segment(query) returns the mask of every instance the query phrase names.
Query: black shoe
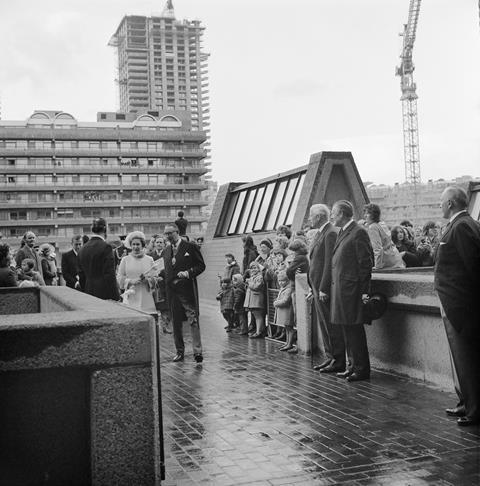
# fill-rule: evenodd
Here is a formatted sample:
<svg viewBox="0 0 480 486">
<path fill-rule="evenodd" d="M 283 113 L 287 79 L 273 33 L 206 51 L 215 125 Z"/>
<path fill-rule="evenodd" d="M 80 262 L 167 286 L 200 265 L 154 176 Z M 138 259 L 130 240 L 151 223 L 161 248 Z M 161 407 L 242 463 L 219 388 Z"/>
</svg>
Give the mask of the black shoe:
<svg viewBox="0 0 480 486">
<path fill-rule="evenodd" d="M 172 334 L 172 332 L 168 327 L 164 326 L 162 329 L 164 334 Z"/>
<path fill-rule="evenodd" d="M 457 425 L 462 426 L 470 426 L 479 425 L 480 423 L 480 419 L 472 419 L 468 417 L 465 416 L 463 417 L 458 418 L 457 423 Z"/>
<path fill-rule="evenodd" d="M 464 417 L 466 415 L 465 408 L 462 406 L 458 406 L 454 408 L 447 408 L 445 411 L 448 416 L 460 417 Z"/>
<path fill-rule="evenodd" d="M 298 348 L 296 346 L 292 346 L 292 348 L 286 351 L 290 354 L 298 354 Z"/>
<path fill-rule="evenodd" d="M 202 363 L 203 361 L 203 355 L 201 354 L 196 354 L 195 353 L 194 358 L 197 363 Z"/>
<path fill-rule="evenodd" d="M 346 378 L 352 374 L 353 372 L 351 370 L 347 370 L 345 371 L 336 373 L 336 376 L 340 378 Z"/>
<path fill-rule="evenodd" d="M 370 378 L 369 375 L 360 375 L 355 372 L 354 372 L 347 376 L 346 379 L 349 382 L 353 382 L 358 381 L 367 380 Z"/>
<path fill-rule="evenodd" d="M 184 354 L 182 353 L 177 353 L 173 359 L 172 361 L 175 362 L 183 361 L 184 359 Z"/>
<path fill-rule="evenodd" d="M 318 371 L 324 368 L 330 366 L 328 365 L 332 364 L 332 360 L 327 360 L 317 365 L 313 366 L 313 369 L 317 371 Z"/>
</svg>

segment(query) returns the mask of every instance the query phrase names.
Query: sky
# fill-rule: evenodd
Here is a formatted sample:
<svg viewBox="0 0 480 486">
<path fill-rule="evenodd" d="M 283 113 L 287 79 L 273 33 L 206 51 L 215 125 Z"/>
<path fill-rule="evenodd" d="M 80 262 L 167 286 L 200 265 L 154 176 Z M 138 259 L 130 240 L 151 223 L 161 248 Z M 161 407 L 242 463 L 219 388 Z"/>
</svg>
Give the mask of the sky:
<svg viewBox="0 0 480 486">
<path fill-rule="evenodd" d="M 231 181 L 252 181 L 307 164 L 311 154 L 323 151 L 351 151 L 363 180 L 382 185 L 405 181 L 400 79 L 394 75 L 401 49 L 400 32 L 407 21 L 409 0 L 173 0 L 176 19 L 199 19 L 205 27 L 204 50 L 210 53 L 209 64 L 212 159 L 212 178 L 221 184 Z M 115 50 L 107 44 L 124 15 L 149 15 L 163 11 L 166 0 L 0 0 L 0 91 L 1 117 L 5 120 L 25 120 L 36 109 L 64 110 L 81 121 L 95 121 L 97 111 L 118 111 L 118 92 L 115 82 Z M 423 181 L 469 175 L 480 177 L 480 35 L 478 2 L 474 0 L 423 0 L 421 7 L 413 56 L 417 89 L 421 176 Z"/>
</svg>

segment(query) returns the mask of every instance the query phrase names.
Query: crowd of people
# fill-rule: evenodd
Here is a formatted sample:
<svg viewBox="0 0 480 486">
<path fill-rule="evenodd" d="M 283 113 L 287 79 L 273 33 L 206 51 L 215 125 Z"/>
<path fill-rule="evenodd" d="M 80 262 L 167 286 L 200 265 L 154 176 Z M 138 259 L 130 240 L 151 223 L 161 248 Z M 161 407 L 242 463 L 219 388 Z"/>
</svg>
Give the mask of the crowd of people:
<svg viewBox="0 0 480 486">
<path fill-rule="evenodd" d="M 325 359 L 312 367 L 322 373 L 333 373 L 349 382 L 370 379 L 370 361 L 364 324 L 370 324 L 365 309 L 370 300 L 370 285 L 372 270 L 434 266 L 435 283 L 450 349 L 452 370 L 459 401 L 456 407 L 447 410 L 447 414 L 457 417 L 459 425 L 479 424 L 480 420 L 480 384 L 478 378 L 480 367 L 480 333 L 478 301 L 480 286 L 480 225 L 466 212 L 467 196 L 462 189 L 450 187 L 442 195 L 442 216 L 449 222 L 445 225 L 428 222 L 419 235 L 407 220 L 391 228 L 382 221 L 380 207 L 374 204 L 365 205 L 362 220 L 355 221 L 353 204 L 345 200 L 334 202 L 332 209 L 321 203 L 310 207 L 308 225 L 293 233 L 288 226 L 279 226 L 273 239 L 263 236 L 257 247 L 251 235 L 244 235 L 241 265 L 232 253 L 226 253 L 224 275 L 218 275 L 220 286 L 217 296 L 227 332 L 258 339 L 269 336 L 283 342 L 280 350 L 292 353 L 299 352 L 295 346 L 297 317 L 295 282 L 297 274 L 306 274 L 310 290 L 308 295 Z M 121 300 L 130 306 L 157 316 L 165 333 L 173 333 L 176 352 L 173 362 L 184 360 L 183 321 L 190 325 L 194 358 L 198 364 L 203 361 L 199 321 L 199 307 L 196 277 L 206 269 L 199 245 L 188 240 L 184 221 L 167 224 L 163 234 L 154 235 L 148 242 L 143 232 L 133 231 L 114 252 L 106 240 L 107 225 L 104 219 L 98 218 L 93 221 L 91 237 L 74 236 L 71 250 L 62 255 L 62 276 L 67 286 L 104 299 Z M 58 285 L 60 278 L 53 247 L 44 244 L 36 248 L 36 236 L 30 230 L 25 235 L 13 259 L 8 245 L 0 243 L 0 286 Z M 274 310 L 274 318 L 266 322 L 269 303 Z"/>
</svg>

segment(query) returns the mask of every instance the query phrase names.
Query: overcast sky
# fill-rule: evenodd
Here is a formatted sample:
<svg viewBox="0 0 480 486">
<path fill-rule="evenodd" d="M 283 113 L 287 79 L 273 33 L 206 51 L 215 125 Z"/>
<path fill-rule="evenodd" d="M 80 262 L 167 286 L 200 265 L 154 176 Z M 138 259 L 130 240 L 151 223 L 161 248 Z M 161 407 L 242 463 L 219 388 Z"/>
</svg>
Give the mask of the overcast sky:
<svg viewBox="0 0 480 486">
<path fill-rule="evenodd" d="M 173 0 L 177 19 L 200 19 L 205 27 L 204 50 L 211 54 L 209 64 L 213 179 L 219 182 L 254 180 L 306 164 L 311 154 L 324 150 L 351 151 L 364 181 L 388 184 L 405 181 L 399 77 L 394 75 L 399 59 L 401 39 L 398 35 L 407 19 L 409 0 Z M 165 0 L 0 0 L 0 90 L 2 119 L 24 120 L 36 109 L 57 109 L 68 111 L 80 121 L 94 121 L 97 111 L 118 110 L 118 95 L 114 80 L 114 49 L 106 45 L 125 14 L 149 15 L 163 11 Z M 467 174 L 480 177 L 480 36 L 478 2 L 474 0 L 423 0 L 413 57 L 416 68 L 414 76 L 417 84 L 421 168 L 422 180 L 454 177 Z"/>
</svg>

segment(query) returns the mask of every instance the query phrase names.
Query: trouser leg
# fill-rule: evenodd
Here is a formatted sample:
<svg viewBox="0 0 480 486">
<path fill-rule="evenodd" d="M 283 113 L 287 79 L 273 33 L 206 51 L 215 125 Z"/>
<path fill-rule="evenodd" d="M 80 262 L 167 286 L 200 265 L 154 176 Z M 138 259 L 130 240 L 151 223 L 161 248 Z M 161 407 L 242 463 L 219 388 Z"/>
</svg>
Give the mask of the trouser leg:
<svg viewBox="0 0 480 486">
<path fill-rule="evenodd" d="M 348 357 L 350 363 L 351 371 L 363 377 L 368 377 L 370 374 L 370 365 L 368 349 L 366 338 L 365 330 L 363 325 L 344 325 L 343 328 Z"/>
<path fill-rule="evenodd" d="M 196 305 L 188 299 L 181 295 L 178 295 L 178 300 L 182 308 L 187 321 L 190 326 L 192 339 L 192 343 L 193 351 L 194 355 L 202 354 L 202 348 L 200 331 L 198 318 L 198 314 L 196 309 Z M 182 344 L 183 342 L 183 336 L 182 338 Z"/>
<path fill-rule="evenodd" d="M 318 333 L 323 346 L 324 352 L 326 359 L 333 360 L 334 358 L 332 351 L 332 347 L 327 325 L 327 317 L 324 312 L 324 309 L 322 309 L 322 302 L 320 301 L 318 291 L 312 289 L 313 298 L 314 302 L 314 307 L 317 326 Z"/>
<path fill-rule="evenodd" d="M 457 406 L 464 406 L 464 401 L 460 387 L 458 376 L 453 357 L 451 347 L 449 341 L 449 355 L 452 374 L 454 384 L 454 388 L 458 397 L 459 402 L 458 402 Z M 448 325 L 446 321 L 448 321 L 442 305 L 440 303 L 440 310 L 445 329 L 447 336 L 447 340 L 449 335 Z"/>
<path fill-rule="evenodd" d="M 171 312 L 172 316 L 173 326 L 173 333 L 174 343 L 177 353 L 183 355 L 185 350 L 184 342 L 183 337 L 183 319 L 184 315 L 182 306 L 179 300 L 175 296 L 173 299 Z"/>
<path fill-rule="evenodd" d="M 462 336 L 452 325 L 445 315 L 444 322 L 448 340 L 457 376 L 460 393 L 459 397 L 463 399 L 466 415 L 469 419 L 476 420 L 480 420 L 480 381 L 479 377 L 480 369 L 480 340 L 475 338 Z"/>
</svg>

